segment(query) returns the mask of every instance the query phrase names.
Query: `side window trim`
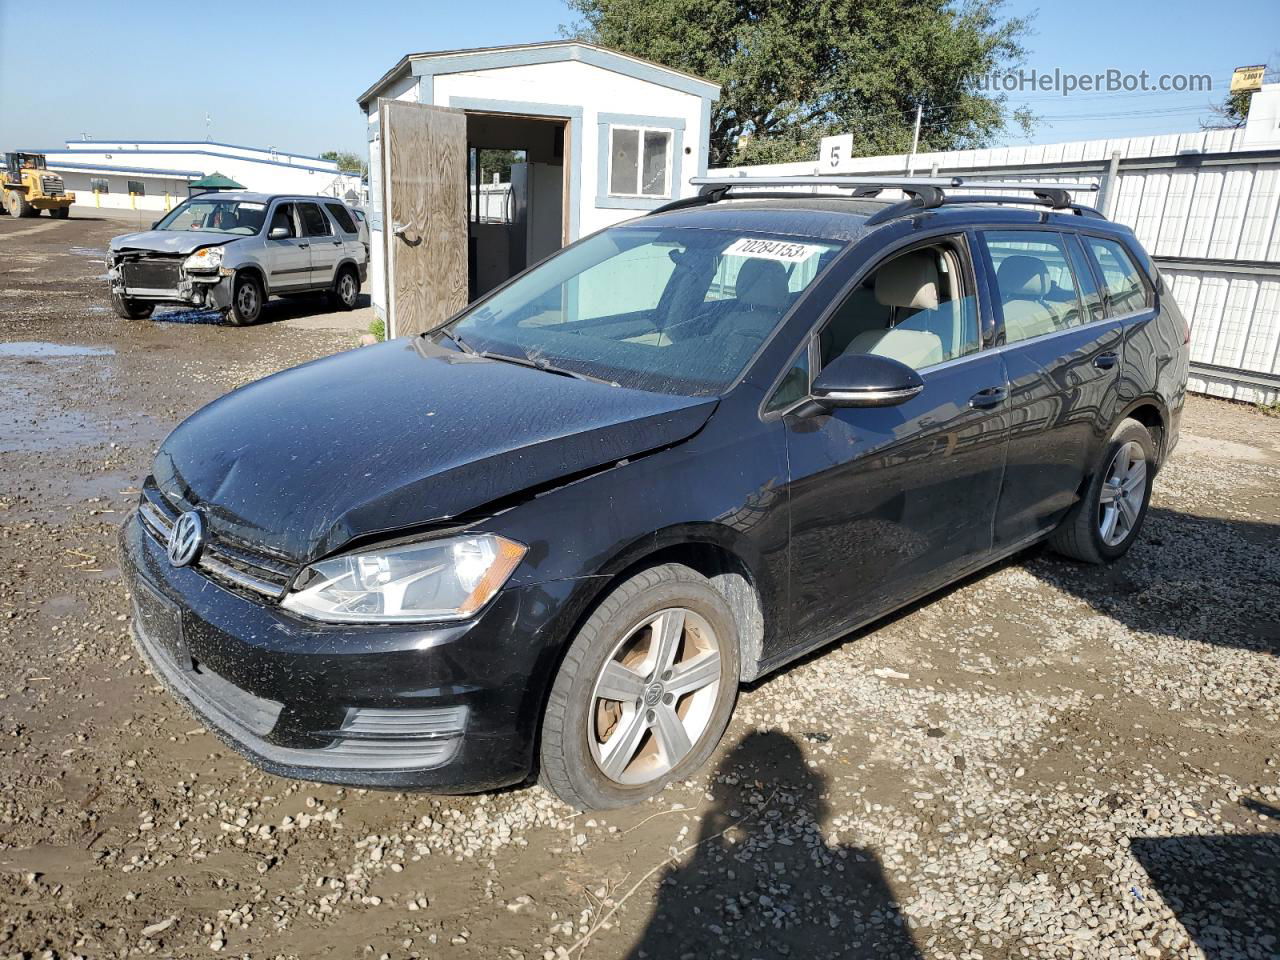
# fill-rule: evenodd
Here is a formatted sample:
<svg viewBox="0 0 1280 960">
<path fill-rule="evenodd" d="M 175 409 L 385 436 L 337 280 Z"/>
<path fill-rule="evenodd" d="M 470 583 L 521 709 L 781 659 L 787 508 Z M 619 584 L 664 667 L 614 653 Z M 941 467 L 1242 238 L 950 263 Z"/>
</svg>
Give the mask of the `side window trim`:
<svg viewBox="0 0 1280 960">
<path fill-rule="evenodd" d="M 1093 260 L 1088 254 L 1083 238 L 1074 231 L 1062 231 L 1068 246 L 1069 256 L 1077 283 L 1077 296 L 1081 303 L 1081 309 L 1090 312 L 1086 323 L 1097 323 L 1108 319 L 1105 290 Z M 1085 305 L 1085 300 L 1088 296 L 1096 301 L 1096 313 Z M 1088 290 L 1084 285 L 1087 281 Z"/>
</svg>

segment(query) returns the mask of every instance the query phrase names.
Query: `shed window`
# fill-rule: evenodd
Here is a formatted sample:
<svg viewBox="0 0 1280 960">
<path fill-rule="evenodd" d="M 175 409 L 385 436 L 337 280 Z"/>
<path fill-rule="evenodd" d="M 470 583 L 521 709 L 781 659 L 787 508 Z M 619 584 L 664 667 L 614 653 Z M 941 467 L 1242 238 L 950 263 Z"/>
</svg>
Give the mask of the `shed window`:
<svg viewBox="0 0 1280 960">
<path fill-rule="evenodd" d="M 108 180 L 104 177 L 90 177 L 90 188 L 92 192 L 103 194 L 109 193 Z"/>
<path fill-rule="evenodd" d="M 669 173 L 672 132 L 668 130 L 614 126 L 610 128 L 609 182 L 611 195 L 630 196 L 665 197 L 670 196 Z"/>
<path fill-rule="evenodd" d="M 129 180 L 127 185 L 128 187 L 128 193 L 138 196 L 144 196 L 145 192 L 143 182 L 139 181 Z"/>
</svg>

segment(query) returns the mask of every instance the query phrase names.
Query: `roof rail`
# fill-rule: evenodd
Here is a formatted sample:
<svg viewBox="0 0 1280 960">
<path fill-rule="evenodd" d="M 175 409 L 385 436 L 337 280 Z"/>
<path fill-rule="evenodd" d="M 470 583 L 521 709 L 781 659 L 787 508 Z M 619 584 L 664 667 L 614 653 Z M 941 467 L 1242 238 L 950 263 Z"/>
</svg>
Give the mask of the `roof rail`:
<svg viewBox="0 0 1280 960">
<path fill-rule="evenodd" d="M 846 199 L 874 197 L 884 190 L 897 190 L 907 194 L 907 199 L 878 211 L 868 219 L 867 226 L 874 226 L 913 212 L 958 203 L 1019 203 L 1047 206 L 1055 210 L 1072 210 L 1076 215 L 1102 217 L 1093 207 L 1072 203 L 1070 192 L 1097 192 L 1096 184 L 1045 183 L 1026 181 L 991 181 L 961 177 L 869 177 L 845 175 L 802 175 L 770 177 L 693 177 L 689 182 L 700 189 L 697 196 L 673 201 L 654 210 L 653 214 L 715 203 L 725 199 L 734 188 L 749 188 L 755 192 L 742 194 L 742 198 L 755 197 L 784 198 L 798 195 L 774 190 L 763 192 L 760 188 L 803 187 L 833 187 L 852 191 Z M 945 190 L 963 188 L 996 191 L 1031 191 L 1034 197 L 989 195 L 948 195 Z M 832 194 L 815 194 L 828 197 Z"/>
</svg>

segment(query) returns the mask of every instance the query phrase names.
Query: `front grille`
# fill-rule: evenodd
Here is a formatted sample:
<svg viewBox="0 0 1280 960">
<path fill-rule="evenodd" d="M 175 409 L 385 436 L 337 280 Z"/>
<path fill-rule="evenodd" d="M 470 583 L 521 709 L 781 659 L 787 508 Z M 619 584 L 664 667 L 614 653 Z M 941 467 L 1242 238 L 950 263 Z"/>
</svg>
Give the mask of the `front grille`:
<svg viewBox="0 0 1280 960">
<path fill-rule="evenodd" d="M 59 176 L 55 175 L 42 175 L 41 180 L 42 192 L 47 196 L 53 197 L 65 195 L 65 187 L 63 179 Z"/>
<path fill-rule="evenodd" d="M 196 566 L 217 580 L 275 599 L 283 596 L 297 571 L 297 567 L 282 560 L 228 541 L 210 532 Z M 159 489 L 151 478 L 144 483 L 139 505 L 139 513 L 145 529 L 161 547 L 167 547 L 170 530 L 180 512 Z"/>
<path fill-rule="evenodd" d="M 136 260 L 125 260 L 121 266 L 125 288 L 164 290 L 173 290 L 178 288 L 181 277 L 181 261 L 176 258 L 149 258 Z"/>
</svg>

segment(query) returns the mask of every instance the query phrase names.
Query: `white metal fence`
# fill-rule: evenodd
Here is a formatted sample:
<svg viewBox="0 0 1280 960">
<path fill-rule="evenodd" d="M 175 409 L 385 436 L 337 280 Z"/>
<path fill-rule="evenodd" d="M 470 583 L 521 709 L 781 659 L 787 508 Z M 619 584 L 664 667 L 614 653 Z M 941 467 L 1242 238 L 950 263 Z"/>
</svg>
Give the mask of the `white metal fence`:
<svg viewBox="0 0 1280 960">
<path fill-rule="evenodd" d="M 772 175 L 822 173 L 902 176 L 912 164 L 916 174 L 959 175 L 1098 184 L 1100 192 L 1075 194 L 1077 201 L 1099 207 L 1111 219 L 1130 225 L 1172 285 L 1176 301 L 1193 324 L 1191 390 L 1253 402 L 1280 402 L 1280 150 L 1242 150 L 1242 131 L 1210 131 L 1191 134 L 1077 142 L 987 150 L 847 159 L 840 138 L 828 138 L 817 162 L 715 170 L 719 174 Z"/>
</svg>

